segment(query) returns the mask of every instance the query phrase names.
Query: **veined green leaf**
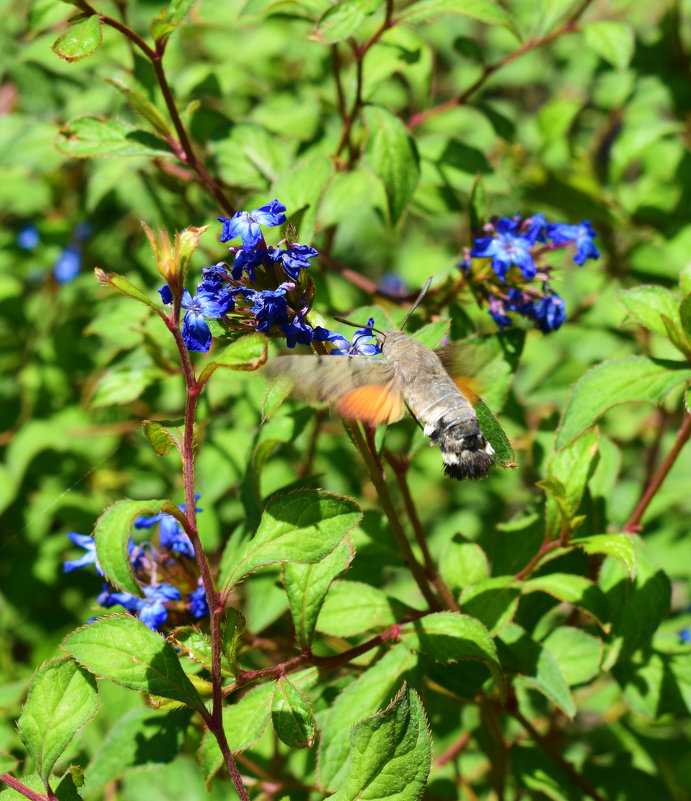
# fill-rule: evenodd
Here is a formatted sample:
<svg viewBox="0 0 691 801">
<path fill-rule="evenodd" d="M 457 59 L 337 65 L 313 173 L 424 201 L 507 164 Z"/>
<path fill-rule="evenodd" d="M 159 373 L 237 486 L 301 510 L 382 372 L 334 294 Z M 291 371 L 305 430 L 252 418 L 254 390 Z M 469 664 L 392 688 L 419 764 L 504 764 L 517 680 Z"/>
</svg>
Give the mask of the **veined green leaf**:
<svg viewBox="0 0 691 801">
<path fill-rule="evenodd" d="M 555 448 L 559 449 L 573 440 L 609 409 L 616 405 L 630 401 L 643 401 L 658 404 L 676 387 L 691 379 L 691 369 L 683 362 L 654 359 L 642 356 L 631 356 L 622 359 L 604 362 L 588 370 L 574 386 L 558 429 Z"/>
<path fill-rule="evenodd" d="M 357 33 L 368 16 L 384 5 L 383 0 L 344 0 L 334 5 L 323 14 L 317 23 L 316 38 L 326 44 L 332 44 L 347 38 Z"/>
<path fill-rule="evenodd" d="M 111 615 L 96 620 L 90 624 L 73 631 L 63 642 L 62 648 L 91 672 L 130 689 L 175 700 L 199 712 L 206 712 L 202 700 L 184 671 L 174 650 L 161 635 L 153 631 L 137 618 L 129 615 Z"/>
<path fill-rule="evenodd" d="M 28 698 L 18 722 L 19 734 L 32 758 L 37 770 L 44 782 L 48 780 L 52 769 L 76 732 L 81 728 L 95 715 L 98 708 L 98 693 L 94 677 L 72 659 L 66 658 L 45 663 L 37 670 L 30 685 Z"/>
<path fill-rule="evenodd" d="M 310 706 L 305 696 L 287 677 L 281 677 L 275 684 L 272 705 L 271 716 L 275 732 L 282 741 L 292 748 L 312 748 L 317 732 L 317 726 Z"/>
<path fill-rule="evenodd" d="M 98 14 L 93 14 L 70 27 L 54 41 L 52 49 L 59 57 L 68 62 L 76 62 L 94 53 L 100 46 L 102 42 L 102 24 Z"/>
<path fill-rule="evenodd" d="M 134 156 L 173 157 L 173 152 L 165 141 L 151 133 L 138 129 L 122 120 L 104 119 L 89 115 L 85 115 L 73 119 L 60 129 L 56 136 L 55 145 L 59 152 L 68 157 L 85 158 L 100 156 Z"/>
<path fill-rule="evenodd" d="M 342 787 L 332 798 L 336 801 L 355 801 L 359 799 L 375 799 L 394 798 L 398 801 L 417 801 L 422 796 L 431 766 L 431 741 L 424 709 L 417 694 L 405 685 L 386 709 L 357 724 L 351 732 L 351 757 Z"/>
<path fill-rule="evenodd" d="M 509 15 L 496 3 L 491 0 L 419 0 L 406 8 L 399 16 L 401 22 L 415 23 L 432 18 L 441 14 L 451 14 L 463 16 L 468 16 L 486 23 L 503 25 L 517 35 L 515 24 Z"/>
</svg>

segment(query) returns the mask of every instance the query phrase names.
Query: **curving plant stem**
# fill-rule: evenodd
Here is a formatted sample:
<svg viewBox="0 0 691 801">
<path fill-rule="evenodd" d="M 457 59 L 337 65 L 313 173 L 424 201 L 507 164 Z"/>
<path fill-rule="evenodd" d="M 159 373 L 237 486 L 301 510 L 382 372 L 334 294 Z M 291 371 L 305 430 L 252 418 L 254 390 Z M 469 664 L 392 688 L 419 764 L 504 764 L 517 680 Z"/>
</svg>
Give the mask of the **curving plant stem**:
<svg viewBox="0 0 691 801">
<path fill-rule="evenodd" d="M 431 610 L 438 611 L 442 608 L 437 598 L 432 590 L 428 579 L 423 568 L 415 558 L 396 510 L 387 485 L 383 466 L 379 460 L 371 438 L 369 444 L 364 438 L 357 422 L 344 422 L 344 423 L 364 461 L 370 478 L 374 486 L 402 555 Z"/>
<path fill-rule="evenodd" d="M 648 485 L 634 511 L 624 527 L 624 531 L 635 532 L 641 530 L 640 522 L 647 508 L 659 489 L 682 449 L 691 436 L 691 413 L 686 413 L 673 445 L 660 467 Z"/>
<path fill-rule="evenodd" d="M 192 543 L 205 592 L 210 615 L 212 662 L 212 713 L 203 715 L 205 722 L 217 740 L 228 770 L 241 801 L 249 801 L 249 797 L 227 741 L 223 725 L 223 692 L 221 668 L 222 617 L 224 613 L 224 603 L 214 585 L 208 561 L 204 552 L 197 528 L 194 465 L 194 428 L 197 402 L 203 386 L 197 378 L 180 330 L 180 298 L 175 301 L 169 317 L 164 317 L 167 326 L 173 335 L 180 355 L 186 387 L 186 398 L 184 428 L 181 451 L 185 501 L 184 528 Z"/>
<path fill-rule="evenodd" d="M 98 16 L 101 22 L 119 32 L 132 42 L 146 57 L 151 63 L 172 123 L 178 138 L 167 137 L 170 145 L 179 159 L 196 173 L 201 182 L 213 196 L 224 213 L 233 216 L 235 209 L 225 196 L 220 184 L 213 178 L 197 155 L 177 109 L 171 88 L 162 65 L 162 61 L 166 46 L 166 39 L 159 41 L 153 49 L 134 31 L 122 22 L 98 11 L 85 2 L 79 9 L 91 16 Z"/>
</svg>

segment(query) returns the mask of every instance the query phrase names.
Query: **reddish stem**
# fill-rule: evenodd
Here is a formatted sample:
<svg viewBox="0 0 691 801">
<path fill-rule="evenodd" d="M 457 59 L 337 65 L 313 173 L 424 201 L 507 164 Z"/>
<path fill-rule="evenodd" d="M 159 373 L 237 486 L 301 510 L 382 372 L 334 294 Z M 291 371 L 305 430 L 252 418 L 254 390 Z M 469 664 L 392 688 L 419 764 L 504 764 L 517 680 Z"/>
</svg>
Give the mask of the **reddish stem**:
<svg viewBox="0 0 691 801">
<path fill-rule="evenodd" d="M 653 477 L 623 530 L 627 532 L 635 532 L 641 530 L 640 522 L 648 506 L 656 494 L 684 446 L 691 436 L 691 414 L 687 413 L 684 418 L 673 445 L 656 474 Z"/>
<path fill-rule="evenodd" d="M 55 798 L 52 792 L 48 795 L 37 793 L 7 773 L 0 774 L 0 780 L 16 791 L 32 801 L 48 801 Z"/>
</svg>

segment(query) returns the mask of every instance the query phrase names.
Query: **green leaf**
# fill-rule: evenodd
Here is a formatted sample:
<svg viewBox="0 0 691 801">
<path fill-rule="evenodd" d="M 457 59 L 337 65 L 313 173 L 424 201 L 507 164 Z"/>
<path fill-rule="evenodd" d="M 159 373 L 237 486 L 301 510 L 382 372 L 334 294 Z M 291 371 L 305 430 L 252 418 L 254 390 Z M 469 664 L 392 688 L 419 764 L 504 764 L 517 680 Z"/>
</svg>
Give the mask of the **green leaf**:
<svg viewBox="0 0 691 801">
<path fill-rule="evenodd" d="M 653 359 L 641 356 L 631 356 L 622 359 L 604 362 L 587 371 L 574 386 L 558 429 L 555 448 L 559 449 L 573 440 L 584 430 L 592 425 L 601 415 L 614 406 L 628 401 L 643 401 L 658 404 L 677 386 L 691 379 L 691 368 L 682 362 Z"/>
<path fill-rule="evenodd" d="M 489 565 L 485 553 L 479 545 L 475 543 L 451 540 L 446 548 L 440 561 L 440 569 L 443 579 L 452 591 L 457 594 L 467 586 L 489 577 Z"/>
<path fill-rule="evenodd" d="M 671 599 L 671 586 L 669 578 L 653 559 L 644 542 L 638 537 L 627 538 L 631 545 L 635 546 L 637 571 L 633 580 L 624 566 L 614 559 L 606 559 L 600 569 L 599 584 L 608 601 L 612 626 L 609 648 L 603 666 L 603 670 L 608 670 L 616 663 L 648 642 L 664 618 L 669 614 Z"/>
<path fill-rule="evenodd" d="M 62 644 L 63 649 L 91 672 L 130 689 L 179 701 L 198 712 L 205 713 L 205 707 L 199 695 L 184 671 L 174 650 L 161 635 L 151 630 L 141 620 L 129 615 L 112 615 L 98 619 L 68 635 Z"/>
<path fill-rule="evenodd" d="M 383 0 L 343 0 L 330 8 L 322 15 L 317 24 L 316 37 L 318 41 L 327 44 L 332 44 L 347 38 L 357 33 L 361 28 L 367 17 L 384 4 Z"/>
<path fill-rule="evenodd" d="M 578 575 L 562 573 L 551 573 L 526 580 L 522 586 L 522 593 L 527 594 L 533 592 L 544 592 L 558 599 L 569 603 L 588 612 L 602 625 L 608 620 L 607 602 L 599 586 L 587 578 Z"/>
<path fill-rule="evenodd" d="M 466 659 L 482 661 L 488 666 L 499 692 L 503 695 L 504 685 L 502 670 L 494 643 L 488 631 L 480 621 L 468 616 L 449 612 L 441 612 L 428 615 L 421 619 L 406 623 L 401 626 L 399 635 L 402 642 L 412 650 L 428 654 L 441 662 L 449 662 Z"/>
<path fill-rule="evenodd" d="M 136 300 L 146 305 L 158 314 L 161 314 L 159 307 L 140 289 L 134 285 L 122 276 L 116 273 L 106 273 L 98 268 L 94 270 L 95 276 L 100 283 L 115 289 L 119 292 Z"/>
<path fill-rule="evenodd" d="M 305 696 L 284 676 L 275 683 L 271 713 L 274 729 L 278 737 L 291 748 L 312 748 L 317 732 L 317 726 L 310 706 Z"/>
<path fill-rule="evenodd" d="M 173 446 L 179 448 L 179 442 L 170 431 L 165 426 L 158 422 L 149 420 L 143 420 L 142 425 L 143 433 L 157 454 L 162 456 L 168 453 Z"/>
<path fill-rule="evenodd" d="M 405 607 L 395 602 L 379 589 L 363 582 L 343 581 L 335 581 L 327 595 L 316 623 L 317 630 L 337 636 L 351 636 L 368 630 L 385 628 L 395 623 L 404 613 Z"/>
<path fill-rule="evenodd" d="M 560 534 L 563 524 L 568 532 L 572 530 L 571 518 L 578 509 L 585 488 L 596 467 L 598 458 L 599 431 L 595 428 L 581 436 L 552 455 L 547 466 L 547 476 L 558 480 L 563 490 L 563 499 L 567 503 L 560 508 L 558 497 L 553 493 L 548 494 L 546 505 L 546 536 L 548 540 L 556 539 Z M 543 481 L 540 486 L 545 486 Z"/>
<path fill-rule="evenodd" d="M 85 115 L 72 120 L 60 129 L 56 135 L 55 146 L 62 155 L 75 158 L 86 158 L 100 156 L 134 156 L 171 157 L 174 153 L 164 140 L 150 133 L 137 128 L 121 120 L 99 118 L 91 115 Z"/>
<path fill-rule="evenodd" d="M 542 643 L 545 649 L 550 653 L 557 664 L 567 684 L 572 687 L 576 685 L 587 683 L 598 674 L 603 651 L 602 644 L 599 640 L 583 631 L 569 626 L 562 626 L 550 633 Z"/>
<path fill-rule="evenodd" d="M 224 657 L 233 673 L 236 674 L 238 668 L 237 659 L 238 649 L 241 642 L 241 636 L 246 625 L 246 621 L 243 615 L 236 609 L 230 607 L 226 609 L 226 616 L 222 626 L 222 666 Z"/>
<path fill-rule="evenodd" d="M 358 505 L 350 499 L 321 491 L 308 490 L 296 492 L 276 499 L 269 504 L 263 515 L 255 536 L 241 548 L 235 556 L 235 564 L 230 570 L 225 586 L 226 590 L 240 581 L 247 575 L 263 565 L 285 562 L 311 563 L 318 562 L 332 551 L 348 531 L 358 524 L 362 516 Z"/>
<path fill-rule="evenodd" d="M 691 693 L 691 672 L 689 668 L 689 652 L 673 653 L 657 653 L 648 646 L 635 652 L 629 659 L 614 666 L 612 674 L 622 689 L 628 703 L 637 714 L 653 719 L 665 714 L 687 717 Z"/>
<path fill-rule="evenodd" d="M 193 4 L 195 0 L 172 0 L 166 9 L 161 10 L 158 16 L 151 21 L 150 28 L 151 35 L 155 42 L 159 43 L 165 41 L 176 29 L 189 9 Z"/>
<path fill-rule="evenodd" d="M 206 365 L 200 376 L 202 382 L 208 380 L 215 370 L 220 367 L 234 370 L 249 371 L 256 370 L 266 362 L 268 351 L 268 339 L 261 333 L 252 333 L 235 340 L 219 354 L 214 354 L 213 360 Z"/>
<path fill-rule="evenodd" d="M 637 569 L 637 561 L 636 548 L 632 537 L 625 533 L 614 533 L 588 536 L 571 540 L 569 545 L 582 548 L 587 554 L 603 554 L 612 557 L 620 562 L 625 568 L 628 574 L 633 577 Z"/>
<path fill-rule="evenodd" d="M 311 644 L 314 635 L 316 622 L 325 599 L 334 579 L 348 568 L 354 556 L 354 550 L 349 538 L 345 536 L 332 552 L 319 562 L 312 564 L 301 564 L 289 563 L 282 566 L 283 582 L 289 603 L 297 638 L 302 648 L 308 648 Z"/>
<path fill-rule="evenodd" d="M 476 233 L 480 231 L 481 227 L 488 218 L 488 202 L 486 190 L 482 177 L 479 173 L 475 178 L 471 188 L 468 207 L 468 218 L 469 229 L 471 233 Z"/>
<path fill-rule="evenodd" d="M 210 637 L 193 626 L 182 626 L 175 629 L 169 636 L 179 648 L 183 650 L 187 656 L 200 664 L 210 672 L 212 671 L 212 647 Z M 221 662 L 221 671 L 223 675 L 234 676 L 235 674 L 227 658 L 222 653 Z"/>
<path fill-rule="evenodd" d="M 319 756 L 318 765 L 320 784 L 324 789 L 334 792 L 341 787 L 346 774 L 348 760 L 351 748 L 348 735 L 355 724 L 384 706 L 395 692 L 395 688 L 400 685 L 401 678 L 417 667 L 417 658 L 402 645 L 397 645 L 342 692 L 332 706 L 323 729 L 319 747 Z"/>
<path fill-rule="evenodd" d="M 400 692 L 386 709 L 357 724 L 351 732 L 351 757 L 342 787 L 332 798 L 336 801 L 355 801 L 359 799 L 394 799 L 398 801 L 418 801 L 424 790 L 431 766 L 431 740 L 424 709 L 417 693 L 404 684 Z"/>
<path fill-rule="evenodd" d="M 250 529 L 256 528 L 259 524 L 264 506 L 261 490 L 261 474 L 275 447 L 280 444 L 280 440 L 273 438 L 261 440 L 253 449 L 250 458 L 247 464 L 246 471 L 238 487 L 238 493 L 245 512 L 247 524 Z"/>
<path fill-rule="evenodd" d="M 138 399 L 152 383 L 164 375 L 163 371 L 155 367 L 140 368 L 136 367 L 124 367 L 118 369 L 108 370 L 100 377 L 90 400 L 92 407 L 100 407 L 118 404 L 126 404 Z"/>
<path fill-rule="evenodd" d="M 414 23 L 429 19 L 440 14 L 451 14 L 470 17 L 491 24 L 499 24 L 504 26 L 515 33 L 516 29 L 511 17 L 496 3 L 489 0 L 419 0 L 406 8 L 398 17 L 401 22 Z"/>
<path fill-rule="evenodd" d="M 657 333 L 666 336 L 666 330 L 661 317 L 666 316 L 672 320 L 678 319 L 678 301 L 674 294 L 667 289 L 652 285 L 643 285 L 631 289 L 621 290 L 616 293 L 617 298 L 631 315 L 644 326 Z"/>
<path fill-rule="evenodd" d="M 461 596 L 461 607 L 464 613 L 479 620 L 489 631 L 493 635 L 514 618 L 517 609 L 520 593 L 519 584 L 513 576 L 499 576 L 482 580 L 465 588 Z"/>
<path fill-rule="evenodd" d="M 418 329 L 412 335 L 413 339 L 431 349 L 437 347 L 448 332 L 450 327 L 450 320 L 439 320 L 427 324 Z"/>
<path fill-rule="evenodd" d="M 582 28 L 586 46 L 618 69 L 625 69 L 629 64 L 633 55 L 635 44 L 635 39 L 633 30 L 629 24 L 623 22 L 608 20 L 603 20 L 584 24 Z"/>
<path fill-rule="evenodd" d="M 516 780 L 520 786 L 539 794 L 533 797 L 545 797 L 553 801 L 583 801 L 583 793 L 564 772 L 554 760 L 547 755 L 536 746 L 514 746 L 511 750 L 511 764 Z"/>
<path fill-rule="evenodd" d="M 223 705 L 223 725 L 229 748 L 234 753 L 241 752 L 252 746 L 261 736 L 271 716 L 271 709 L 273 698 L 273 683 L 267 683 L 250 689 L 238 702 Z M 200 758 L 203 775 L 207 782 L 225 763 L 216 739 L 211 732 L 207 731 L 204 736 L 200 750 Z"/>
<path fill-rule="evenodd" d="M 376 106 L 366 106 L 363 111 L 369 133 L 365 149 L 365 161 L 375 174 L 383 183 L 387 199 L 389 217 L 392 225 L 397 223 L 412 197 L 419 179 L 419 159 L 415 143 L 404 124 L 386 109 Z"/>
<path fill-rule="evenodd" d="M 152 768 L 157 765 L 170 763 L 177 757 L 184 744 L 190 717 L 189 710 L 177 710 L 166 713 L 146 707 L 131 710 L 118 720 L 109 732 L 98 750 L 92 757 L 87 770 L 89 791 L 93 791 L 137 768 Z"/>
<path fill-rule="evenodd" d="M 509 468 L 516 466 L 515 458 L 515 454 L 508 438 L 495 416 L 485 402 L 481 398 L 475 403 L 474 407 L 482 433 L 494 450 L 494 458 L 497 465 Z"/>
<path fill-rule="evenodd" d="M 680 323 L 685 336 L 686 338 L 691 338 L 691 294 L 687 294 L 681 302 L 679 308 L 679 313 Z"/>
<path fill-rule="evenodd" d="M 102 24 L 98 15 L 94 14 L 70 27 L 54 41 L 52 49 L 59 57 L 68 62 L 76 62 L 94 53 L 100 46 L 102 42 Z"/>
<path fill-rule="evenodd" d="M 575 704 L 569 688 L 552 655 L 532 638 L 524 629 L 514 623 L 510 623 L 500 633 L 497 642 L 499 657 L 506 672 L 516 674 L 521 680 L 538 690 L 559 707 L 571 719 L 575 713 Z"/>
<path fill-rule="evenodd" d="M 107 579 L 116 587 L 139 597 L 143 597 L 143 593 L 134 573 L 129 557 L 128 544 L 135 519 L 143 515 L 155 515 L 164 510 L 165 506 L 172 506 L 167 500 L 136 501 L 127 499 L 119 501 L 106 509 L 97 521 L 93 535 L 95 540 L 97 560 Z"/>
<path fill-rule="evenodd" d="M 19 733 L 43 781 L 47 782 L 53 767 L 77 731 L 93 718 L 98 708 L 98 694 L 95 678 L 72 659 L 65 658 L 46 663 L 37 670 L 30 685 L 28 698 L 18 722 Z"/>
<path fill-rule="evenodd" d="M 106 78 L 106 81 L 112 85 L 123 94 L 132 108 L 143 118 L 163 137 L 172 137 L 173 133 L 168 122 L 162 113 L 144 96 L 130 87 L 122 80 L 115 78 Z"/>
</svg>

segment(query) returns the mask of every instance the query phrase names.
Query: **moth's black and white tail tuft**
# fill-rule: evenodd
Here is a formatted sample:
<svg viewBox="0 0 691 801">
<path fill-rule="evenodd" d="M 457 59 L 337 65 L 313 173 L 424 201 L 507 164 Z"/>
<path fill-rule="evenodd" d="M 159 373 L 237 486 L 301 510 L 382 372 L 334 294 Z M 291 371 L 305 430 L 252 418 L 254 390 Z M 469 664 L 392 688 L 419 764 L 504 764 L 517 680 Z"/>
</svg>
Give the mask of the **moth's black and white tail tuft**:
<svg viewBox="0 0 691 801">
<path fill-rule="evenodd" d="M 441 449 L 445 475 L 457 480 L 474 479 L 484 478 L 495 463 L 493 448 L 480 433 L 467 433 L 468 422 L 449 426 L 438 434 L 436 438 Z"/>
</svg>

